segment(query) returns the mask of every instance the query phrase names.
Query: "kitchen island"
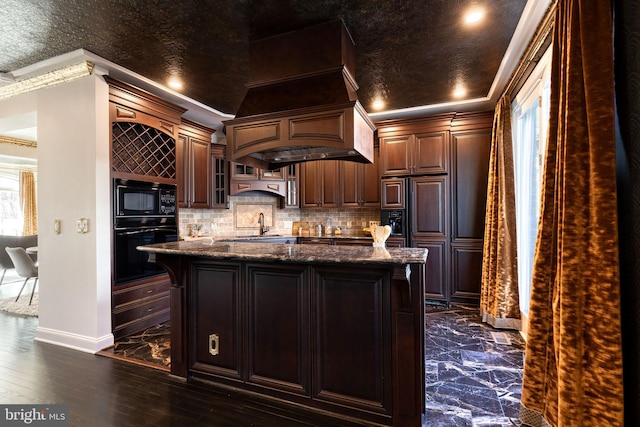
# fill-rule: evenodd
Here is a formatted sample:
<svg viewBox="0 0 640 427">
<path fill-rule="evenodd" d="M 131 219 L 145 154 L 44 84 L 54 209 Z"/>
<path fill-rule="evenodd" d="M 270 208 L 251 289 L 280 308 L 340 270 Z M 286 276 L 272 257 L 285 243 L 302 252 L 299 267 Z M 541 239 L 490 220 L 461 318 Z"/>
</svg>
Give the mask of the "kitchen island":
<svg viewBox="0 0 640 427">
<path fill-rule="evenodd" d="M 166 269 L 171 279 L 171 373 L 192 382 L 205 383 L 223 391 L 292 411 L 314 412 L 322 419 L 335 418 L 337 424 L 421 425 L 424 411 L 424 272 L 427 250 L 414 248 L 380 248 L 353 246 L 305 245 L 218 241 L 204 239 L 142 246 L 137 249 L 149 252 L 150 259 Z"/>
</svg>

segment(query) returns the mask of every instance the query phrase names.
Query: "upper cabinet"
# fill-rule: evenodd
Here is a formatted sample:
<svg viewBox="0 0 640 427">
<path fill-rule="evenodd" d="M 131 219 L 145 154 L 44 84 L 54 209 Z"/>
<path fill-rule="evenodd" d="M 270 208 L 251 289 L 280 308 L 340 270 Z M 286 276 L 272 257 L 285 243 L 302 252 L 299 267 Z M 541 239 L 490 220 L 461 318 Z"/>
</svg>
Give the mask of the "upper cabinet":
<svg viewBox="0 0 640 427">
<path fill-rule="evenodd" d="M 339 174 L 339 162 L 335 160 L 323 160 L 321 161 L 312 161 L 306 162 L 301 165 L 301 183 L 302 193 L 300 207 L 305 208 L 321 207 L 330 208 L 335 208 L 339 206 L 339 185 L 340 181 Z"/>
<path fill-rule="evenodd" d="M 374 163 L 364 163 L 341 160 L 331 160 L 311 161 L 300 164 L 301 184 L 300 207 L 304 208 L 319 207 L 329 208 L 344 207 L 367 207 L 380 208 L 380 192 L 379 151 L 376 147 L 374 151 Z"/>
<path fill-rule="evenodd" d="M 184 109 L 137 88 L 105 76 L 105 79 L 109 85 L 109 106 L 111 126 L 111 177 L 175 184 L 177 180 L 176 159 L 176 141 L 181 120 Z"/>
<path fill-rule="evenodd" d="M 226 145 L 218 144 L 212 144 L 211 147 L 211 202 L 210 207 L 216 209 L 220 209 L 229 208 L 228 162 L 226 160 Z"/>
<path fill-rule="evenodd" d="M 234 162 L 230 162 L 230 195 L 236 195 L 244 192 L 253 191 L 263 191 L 272 193 L 280 196 L 285 197 L 287 190 L 287 168 L 285 167 L 273 170 L 263 170 L 252 166 Z"/>
<path fill-rule="evenodd" d="M 378 130 L 380 145 L 381 171 L 382 176 L 399 176 L 433 174 L 447 174 L 449 169 L 449 132 L 451 120 L 454 115 L 449 114 L 410 121 L 380 123 Z"/>
<path fill-rule="evenodd" d="M 340 161 L 340 172 L 342 185 L 340 201 L 342 207 L 380 207 L 380 192 L 379 149 L 374 149 L 374 163 L 362 163 L 346 161 Z"/>
<path fill-rule="evenodd" d="M 185 208 L 209 208 L 211 204 L 210 178 L 211 170 L 211 137 L 214 130 L 190 121 L 183 119 L 179 129 L 178 139 L 176 145 L 176 155 L 178 206 Z"/>
</svg>

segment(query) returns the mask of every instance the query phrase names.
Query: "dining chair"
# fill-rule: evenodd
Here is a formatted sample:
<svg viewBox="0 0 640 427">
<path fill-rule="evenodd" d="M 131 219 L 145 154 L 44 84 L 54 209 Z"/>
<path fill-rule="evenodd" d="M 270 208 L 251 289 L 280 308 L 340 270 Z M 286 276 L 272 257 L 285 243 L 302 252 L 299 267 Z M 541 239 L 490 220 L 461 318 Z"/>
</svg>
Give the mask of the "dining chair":
<svg viewBox="0 0 640 427">
<path fill-rule="evenodd" d="M 17 302 L 29 279 L 35 278 L 29 304 L 31 305 L 38 280 L 38 268 L 31 257 L 26 252 L 24 248 L 20 247 L 6 247 L 5 250 L 9 255 L 14 265 L 18 275 L 25 278 L 25 280 L 16 299 Z"/>
</svg>

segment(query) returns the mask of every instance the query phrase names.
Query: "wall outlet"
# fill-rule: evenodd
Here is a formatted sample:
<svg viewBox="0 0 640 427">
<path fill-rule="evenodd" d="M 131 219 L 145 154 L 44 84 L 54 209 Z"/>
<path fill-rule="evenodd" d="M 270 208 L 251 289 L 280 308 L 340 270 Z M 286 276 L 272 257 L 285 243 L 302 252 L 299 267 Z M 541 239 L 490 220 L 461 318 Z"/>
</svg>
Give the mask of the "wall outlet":
<svg viewBox="0 0 640 427">
<path fill-rule="evenodd" d="M 367 221 L 363 220 L 361 223 L 361 225 L 364 229 L 367 225 Z"/>
<path fill-rule="evenodd" d="M 292 229 L 293 225 L 293 222 L 291 221 L 284 221 L 283 224 L 284 229 Z"/>
<path fill-rule="evenodd" d="M 349 229 L 353 228 L 353 222 L 351 221 L 347 221 L 347 228 Z"/>
</svg>

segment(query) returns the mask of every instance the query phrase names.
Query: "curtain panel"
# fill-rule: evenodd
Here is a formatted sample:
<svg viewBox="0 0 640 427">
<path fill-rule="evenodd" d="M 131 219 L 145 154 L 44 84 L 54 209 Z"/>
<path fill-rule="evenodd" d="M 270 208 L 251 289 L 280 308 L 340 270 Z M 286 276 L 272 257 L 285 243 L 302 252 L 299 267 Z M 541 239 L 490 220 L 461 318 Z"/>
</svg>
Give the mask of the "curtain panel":
<svg viewBox="0 0 640 427">
<path fill-rule="evenodd" d="M 496 106 L 493 125 L 487 196 L 482 273 L 482 283 L 480 307 L 483 321 L 497 328 L 520 329 L 520 316 L 516 240 L 516 217 L 513 150 L 511 122 L 511 102 L 509 96 L 503 96 Z"/>
<path fill-rule="evenodd" d="M 610 0 L 558 0 L 553 43 L 549 132 L 545 162 L 541 212 L 534 259 L 531 300 L 523 380 L 521 422 L 533 426 L 623 426 L 623 397 L 618 240 L 617 226 L 615 135 L 612 37 L 612 8 Z"/>
<path fill-rule="evenodd" d="M 24 219 L 23 226 L 23 235 L 31 235 L 38 234 L 36 195 L 36 187 L 35 176 L 33 172 L 20 172 L 20 194 L 22 210 Z"/>
</svg>

